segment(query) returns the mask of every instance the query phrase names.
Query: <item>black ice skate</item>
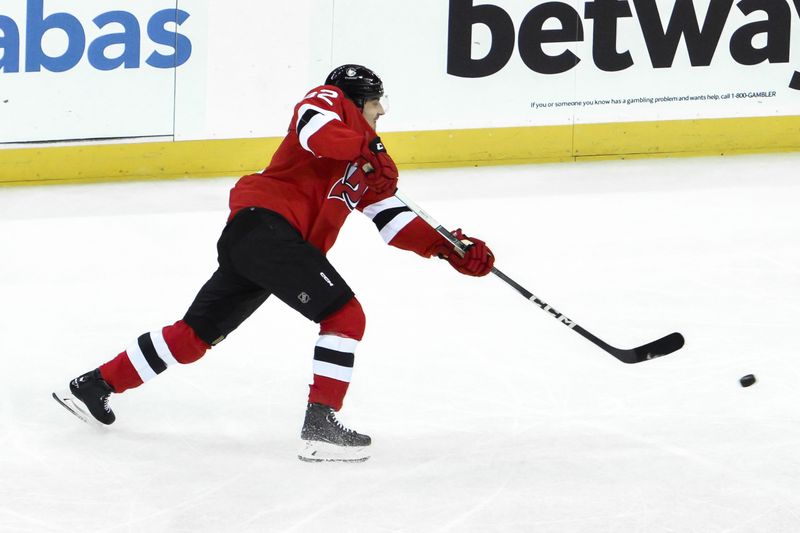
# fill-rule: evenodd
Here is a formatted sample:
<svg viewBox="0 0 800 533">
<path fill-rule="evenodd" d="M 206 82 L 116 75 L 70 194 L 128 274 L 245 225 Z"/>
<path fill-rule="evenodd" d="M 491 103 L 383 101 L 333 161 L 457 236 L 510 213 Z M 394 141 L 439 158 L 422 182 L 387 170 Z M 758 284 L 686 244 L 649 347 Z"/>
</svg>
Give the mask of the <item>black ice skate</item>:
<svg viewBox="0 0 800 533">
<path fill-rule="evenodd" d="M 83 421 L 91 424 L 98 423 L 109 425 L 115 421 L 115 416 L 108 404 L 108 399 L 113 390 L 109 384 L 102 377 L 98 368 L 70 381 L 69 389 L 59 393 L 53 393 L 52 397 L 68 410 Z"/>
<path fill-rule="evenodd" d="M 328 406 L 316 403 L 309 403 L 307 409 L 301 435 L 305 445 L 298 456 L 302 461 L 317 462 L 329 461 L 352 462 L 359 462 L 366 461 L 369 457 L 369 453 L 365 450 L 371 445 L 371 438 L 344 427 L 336 418 L 334 410 Z"/>
</svg>

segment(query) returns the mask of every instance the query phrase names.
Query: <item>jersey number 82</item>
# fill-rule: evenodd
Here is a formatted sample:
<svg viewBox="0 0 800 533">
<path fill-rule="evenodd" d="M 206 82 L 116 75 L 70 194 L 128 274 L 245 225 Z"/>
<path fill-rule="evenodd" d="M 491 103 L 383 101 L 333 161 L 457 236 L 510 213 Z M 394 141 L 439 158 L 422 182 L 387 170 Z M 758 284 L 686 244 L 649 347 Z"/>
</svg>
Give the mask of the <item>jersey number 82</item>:
<svg viewBox="0 0 800 533">
<path fill-rule="evenodd" d="M 333 106 L 333 102 L 332 99 L 338 98 L 338 94 L 334 91 L 327 89 L 322 89 L 318 91 L 313 91 L 307 95 L 304 99 L 310 99 L 316 97 L 326 102 L 328 105 Z"/>
</svg>

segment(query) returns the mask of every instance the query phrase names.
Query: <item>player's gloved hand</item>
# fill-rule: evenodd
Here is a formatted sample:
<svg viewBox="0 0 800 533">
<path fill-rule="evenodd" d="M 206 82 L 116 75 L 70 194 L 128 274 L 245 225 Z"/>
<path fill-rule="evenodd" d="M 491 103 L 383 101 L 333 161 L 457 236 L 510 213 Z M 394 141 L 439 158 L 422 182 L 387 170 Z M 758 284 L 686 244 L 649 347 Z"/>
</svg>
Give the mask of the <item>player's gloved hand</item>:
<svg viewBox="0 0 800 533">
<path fill-rule="evenodd" d="M 495 259 L 491 251 L 484 241 L 473 237 L 466 237 L 460 228 L 451 232 L 455 237 L 467 246 L 463 257 L 454 249 L 452 244 L 448 242 L 442 249 L 438 256 L 447 260 L 454 269 L 463 274 L 478 277 L 487 275 L 491 271 Z"/>
<path fill-rule="evenodd" d="M 391 178 L 387 178 L 371 171 L 365 173 L 365 179 L 364 181 L 369 189 L 379 194 L 383 194 L 388 192 L 393 194 L 397 189 L 397 177 Z"/>
<path fill-rule="evenodd" d="M 396 166 L 394 162 L 387 152 L 379 136 L 371 139 L 366 139 L 362 151 L 362 156 L 359 165 L 365 173 L 365 182 L 369 188 L 378 193 L 383 193 L 387 191 L 393 191 L 397 189 L 397 181 L 399 174 Z"/>
</svg>

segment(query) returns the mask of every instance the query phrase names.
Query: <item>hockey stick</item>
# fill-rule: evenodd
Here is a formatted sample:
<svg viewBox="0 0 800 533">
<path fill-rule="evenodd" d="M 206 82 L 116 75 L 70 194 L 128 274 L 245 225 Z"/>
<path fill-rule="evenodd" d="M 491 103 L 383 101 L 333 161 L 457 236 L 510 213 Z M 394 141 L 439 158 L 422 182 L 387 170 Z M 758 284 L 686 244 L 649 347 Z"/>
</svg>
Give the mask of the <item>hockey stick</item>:
<svg viewBox="0 0 800 533">
<path fill-rule="evenodd" d="M 585 329 L 546 303 L 495 267 L 490 271 L 512 287 L 524 297 L 568 327 L 618 359 L 624 363 L 633 364 L 667 355 L 681 348 L 684 344 L 684 338 L 680 333 L 675 332 L 654 341 L 632 349 L 621 349 L 610 345 Z M 413 212 L 451 243 L 459 254 L 464 255 L 467 246 L 458 239 L 409 198 L 398 190 L 394 195 Z"/>
</svg>

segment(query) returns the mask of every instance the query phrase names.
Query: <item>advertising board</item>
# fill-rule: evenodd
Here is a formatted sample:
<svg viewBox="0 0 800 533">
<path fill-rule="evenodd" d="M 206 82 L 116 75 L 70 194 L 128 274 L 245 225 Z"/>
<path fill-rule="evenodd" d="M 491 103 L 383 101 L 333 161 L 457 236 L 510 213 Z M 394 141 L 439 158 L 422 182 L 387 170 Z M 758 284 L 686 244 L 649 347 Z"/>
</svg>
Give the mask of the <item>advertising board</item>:
<svg viewBox="0 0 800 533">
<path fill-rule="evenodd" d="M 109 1 L 95 0 L 17 0 L 0 3 L 0 143 L 41 142 L 67 140 L 173 136 L 176 69 L 192 58 L 192 42 L 185 32 L 191 33 L 194 29 L 191 13 L 175 7 L 176 3 L 165 0 Z"/>
<path fill-rule="evenodd" d="M 5 0 L 0 7 L 0 181 L 25 181 L 19 171 L 45 154 L 20 151 L 21 147 L 68 141 L 79 145 L 152 143 L 153 151 L 139 149 L 113 169 L 116 175 L 212 173 L 262 167 L 270 156 L 257 145 L 274 146 L 286 132 L 293 106 L 336 65 L 353 62 L 370 66 L 384 79 L 392 110 L 378 122 L 400 164 L 467 164 L 472 162 L 553 160 L 649 153 L 716 153 L 800 148 L 800 0 L 404 0 L 296 0 L 290 3 L 255 0 Z M 76 152 L 73 176 L 108 173 L 109 169 L 77 170 L 86 163 L 87 150 Z M 188 153 L 203 159 L 194 164 L 180 162 Z M 193 142 L 172 151 L 166 143 Z M 231 152 L 231 141 L 249 154 Z M 131 171 L 130 158 L 143 163 Z"/>
</svg>

